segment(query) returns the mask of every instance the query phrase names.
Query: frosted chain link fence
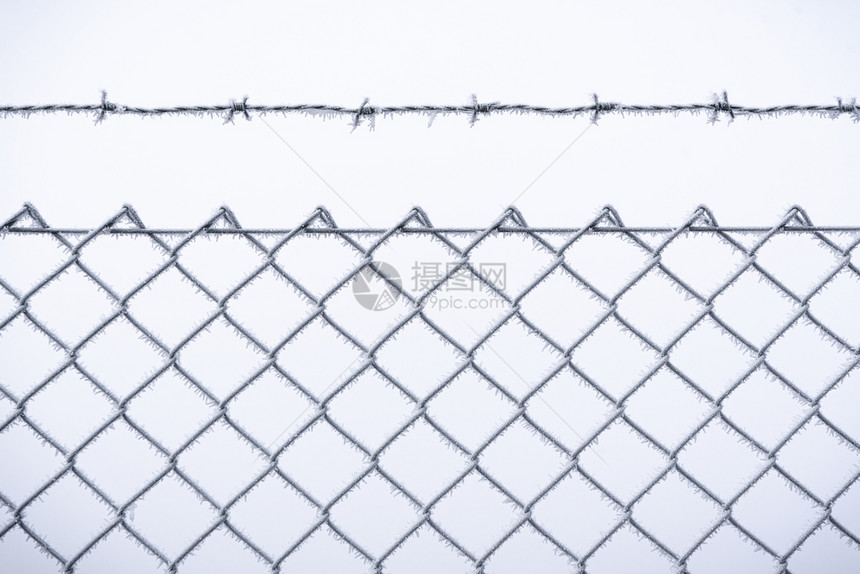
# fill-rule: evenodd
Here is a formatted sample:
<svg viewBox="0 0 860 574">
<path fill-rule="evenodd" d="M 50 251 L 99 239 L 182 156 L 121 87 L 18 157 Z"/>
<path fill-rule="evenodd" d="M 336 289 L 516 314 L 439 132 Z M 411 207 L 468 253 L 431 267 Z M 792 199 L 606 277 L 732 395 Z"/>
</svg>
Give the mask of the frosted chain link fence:
<svg viewBox="0 0 860 574">
<path fill-rule="evenodd" d="M 30 205 L 4 224 L 0 236 L 0 563 L 4 572 L 401 572 L 405 573 L 504 572 L 856 572 L 860 567 L 860 229 L 814 227 L 802 209 L 794 207 L 772 228 L 721 228 L 704 206 L 676 229 L 626 227 L 609 206 L 583 229 L 531 228 L 513 208 L 484 230 L 436 229 L 418 208 L 390 230 L 339 229 L 323 208 L 292 230 L 243 230 L 226 207 L 194 231 L 146 229 L 129 206 L 92 232 L 50 228 Z"/>
</svg>

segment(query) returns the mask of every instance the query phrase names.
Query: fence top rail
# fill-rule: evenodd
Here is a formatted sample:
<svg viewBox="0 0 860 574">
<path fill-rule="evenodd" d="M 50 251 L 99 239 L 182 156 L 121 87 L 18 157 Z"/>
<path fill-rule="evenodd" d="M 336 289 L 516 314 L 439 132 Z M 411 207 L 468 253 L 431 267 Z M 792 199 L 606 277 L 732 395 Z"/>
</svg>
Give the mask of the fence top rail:
<svg viewBox="0 0 860 574">
<path fill-rule="evenodd" d="M 772 226 L 727 226 L 719 224 L 711 210 L 705 205 L 698 206 L 686 219 L 676 226 L 628 226 L 624 224 L 617 210 L 610 205 L 605 205 L 586 226 L 546 227 L 529 225 L 517 207 L 510 206 L 498 217 L 485 227 L 436 227 L 422 208 L 416 206 L 391 227 L 339 227 L 329 211 L 324 206 L 318 206 L 300 223 L 294 227 L 274 228 L 243 228 L 230 207 L 222 206 L 200 226 L 194 229 L 174 228 L 147 228 L 133 207 L 127 204 L 102 224 L 91 228 L 52 227 L 32 204 L 25 203 L 22 208 L 0 224 L 0 233 L 89 235 L 100 234 L 170 234 L 174 235 L 205 234 L 284 234 L 307 233 L 344 235 L 351 234 L 384 235 L 394 233 L 468 234 L 497 232 L 510 233 L 574 234 L 589 233 L 644 233 L 721 232 L 744 233 L 840 232 L 849 233 L 860 231 L 860 224 L 841 226 L 829 226 L 815 225 L 802 207 L 794 205 Z"/>
<path fill-rule="evenodd" d="M 572 234 L 584 231 L 598 233 L 669 233 L 677 230 L 677 227 L 623 226 L 589 227 L 527 227 L 499 226 L 494 230 L 504 233 Z M 187 228 L 107 228 L 100 233 L 119 235 L 186 235 L 197 230 Z M 289 234 L 301 228 L 207 228 L 200 232 L 205 234 L 222 235 L 250 234 L 261 235 L 280 235 Z M 9 227 L 0 229 L 0 233 L 84 235 L 94 232 L 95 228 L 40 228 Z M 707 233 L 722 232 L 755 234 L 770 232 L 773 227 L 753 226 L 690 226 L 684 231 Z M 345 227 L 343 228 L 304 228 L 303 233 L 340 235 L 351 234 L 380 235 L 389 232 L 389 228 L 373 228 Z M 471 234 L 483 232 L 487 228 L 469 227 L 439 227 L 417 228 L 406 227 L 397 230 L 404 233 L 418 233 Z M 780 228 L 777 232 L 824 232 L 847 233 L 860 232 L 860 225 L 854 226 L 793 226 Z"/>
</svg>

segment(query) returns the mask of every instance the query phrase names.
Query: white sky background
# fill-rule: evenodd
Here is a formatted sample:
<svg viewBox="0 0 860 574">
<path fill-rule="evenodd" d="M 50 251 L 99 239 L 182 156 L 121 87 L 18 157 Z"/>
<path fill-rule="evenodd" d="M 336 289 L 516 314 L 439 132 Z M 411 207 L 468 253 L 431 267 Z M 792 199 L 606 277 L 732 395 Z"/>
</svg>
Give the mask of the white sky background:
<svg viewBox="0 0 860 574">
<path fill-rule="evenodd" d="M 133 105 L 218 104 L 247 95 L 252 103 L 328 103 L 357 106 L 368 96 L 373 104 L 465 104 L 475 92 L 480 100 L 553 105 L 587 104 L 593 91 L 603 100 L 636 103 L 685 103 L 706 101 L 711 93 L 725 89 L 737 104 L 826 103 L 860 94 L 858 75 L 860 5 L 852 2 L 663 2 L 651 5 L 634 2 L 435 3 L 406 5 L 395 2 L 333 3 L 92 2 L 69 4 L 36 1 L 9 3 L 0 22 L 0 101 L 5 103 L 96 102 L 104 88 L 112 101 Z M 190 226 L 201 222 L 224 202 L 233 208 L 244 226 L 289 226 L 301 220 L 317 204 L 327 205 L 340 225 L 392 225 L 413 205 L 423 205 L 436 225 L 481 225 L 491 222 L 588 124 L 588 118 L 484 117 L 470 130 L 466 116 L 440 118 L 427 130 L 427 117 L 380 119 L 372 133 L 365 125 L 350 134 L 349 120 L 267 116 L 266 120 L 355 209 L 354 213 L 259 120 L 224 126 L 218 118 L 112 118 L 96 128 L 88 116 L 7 118 L 0 123 L 0 216 L 10 215 L 26 200 L 34 203 L 52 225 L 95 226 L 127 202 L 135 206 L 148 226 Z M 745 119 L 708 126 L 706 117 L 602 118 L 515 203 L 533 225 L 581 225 L 604 203 L 614 203 L 628 224 L 676 224 L 701 202 L 711 206 L 721 224 L 772 224 L 793 203 L 803 204 L 816 224 L 857 223 L 860 131 L 847 117 L 834 121 L 815 118 Z"/>
</svg>

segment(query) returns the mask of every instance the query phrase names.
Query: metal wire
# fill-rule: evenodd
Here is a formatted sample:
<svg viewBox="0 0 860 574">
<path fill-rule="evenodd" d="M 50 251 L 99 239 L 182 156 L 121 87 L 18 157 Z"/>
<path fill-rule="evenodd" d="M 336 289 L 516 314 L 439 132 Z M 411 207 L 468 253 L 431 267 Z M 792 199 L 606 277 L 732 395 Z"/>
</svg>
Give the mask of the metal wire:
<svg viewBox="0 0 860 574">
<path fill-rule="evenodd" d="M 504 113 L 567 117 L 588 116 L 594 124 L 605 115 L 653 115 L 689 113 L 695 115 L 705 113 L 709 123 L 716 123 L 721 116 L 733 121 L 737 116 L 758 117 L 776 117 L 788 115 L 811 115 L 828 118 L 835 118 L 845 115 L 850 116 L 853 122 L 860 122 L 860 111 L 855 98 L 845 100 L 837 98 L 836 104 L 748 106 L 730 103 L 726 91 L 719 96 L 714 95 L 709 103 L 673 104 L 628 104 L 600 101 L 595 93 L 592 104 L 566 107 L 549 107 L 524 104 L 480 103 L 473 95 L 471 105 L 427 105 L 381 106 L 370 105 L 368 98 L 357 108 L 328 104 L 260 105 L 248 103 L 248 97 L 225 104 L 154 107 L 130 106 L 109 101 L 103 91 L 100 104 L 66 104 L 10 105 L 0 106 L 0 116 L 29 116 L 34 114 L 75 113 L 94 114 L 96 125 L 112 115 L 158 116 L 181 115 L 204 116 L 222 115 L 225 124 L 232 123 L 237 114 L 249 121 L 254 114 L 301 114 L 325 118 L 334 117 L 349 117 L 354 130 L 367 118 L 373 128 L 375 118 L 405 115 L 426 115 L 432 120 L 439 115 L 466 115 L 472 127 L 481 116 Z"/>
<path fill-rule="evenodd" d="M 16 404 L 13 414 L 0 423 L 0 434 L 17 422 L 28 426 L 66 460 L 60 470 L 18 505 L 0 490 L 0 502 L 13 509 L 14 520 L 0 530 L 0 541 L 17 528 L 69 572 L 101 541 L 115 530 L 125 532 L 173 573 L 218 527 L 223 527 L 275 572 L 316 532 L 326 526 L 343 542 L 373 565 L 371 571 L 382 572 L 388 558 L 422 527 L 433 529 L 479 572 L 517 531 L 529 525 L 574 565 L 575 572 L 586 573 L 591 560 L 623 526 L 635 529 L 676 565 L 678 572 L 687 572 L 688 559 L 724 524 L 732 525 L 789 573 L 788 561 L 820 527 L 833 527 L 853 545 L 860 546 L 860 536 L 830 514 L 834 505 L 860 478 L 860 468 L 830 498 L 821 498 L 777 462 L 778 451 L 810 420 L 824 425 L 858 453 L 860 440 L 821 413 L 820 401 L 860 363 L 860 348 L 843 339 L 810 311 L 810 300 L 842 271 L 860 279 L 860 271 L 850 258 L 860 241 L 860 235 L 842 248 L 812 224 L 804 210 L 795 206 L 751 245 L 744 246 L 718 225 L 712 213 L 704 205 L 654 246 L 623 224 L 617 212 L 607 205 L 586 227 L 567 230 L 568 236 L 556 247 L 513 207 L 459 248 L 444 231 L 433 227 L 427 215 L 418 207 L 364 248 L 345 234 L 341 236 L 363 255 L 362 260 L 321 296 L 316 296 L 277 262 L 276 255 L 288 243 L 303 234 L 320 230 L 339 231 L 329 212 L 319 207 L 298 227 L 277 231 L 281 235 L 271 247 L 260 241 L 258 232 L 242 229 L 233 213 L 225 207 L 176 243 L 167 244 L 158 232 L 147 229 L 129 205 L 81 238 L 69 239 L 66 233 L 51 229 L 34 207 L 27 205 L 0 227 L 0 239 L 22 233 L 51 233 L 69 253 L 68 258 L 27 292 L 19 292 L 0 276 L 0 289 L 17 301 L 15 310 L 0 322 L 0 332 L 21 316 L 50 338 L 66 355 L 65 363 L 30 391 L 20 397 L 0 380 L 0 394 Z M 137 423 L 127 411 L 130 399 L 113 395 L 105 383 L 91 374 L 86 375 L 113 404 L 114 414 L 74 450 L 65 448 L 28 415 L 28 403 L 36 393 L 52 384 L 66 368 L 76 367 L 80 348 L 118 318 L 128 318 L 165 357 L 164 365 L 131 394 L 138 395 L 169 367 L 181 368 L 181 350 L 217 319 L 225 320 L 268 357 L 261 369 L 218 404 L 218 410 L 179 449 L 169 450 Z M 413 402 L 414 414 L 378 448 L 371 448 L 340 426 L 328 413 L 329 403 L 368 369 L 382 369 L 375 360 L 378 349 L 412 319 L 420 320 L 458 350 L 465 359 L 454 375 L 445 380 L 427 396 L 417 396 L 399 381 L 386 374 L 386 379 Z M 487 372 L 479 371 L 498 391 L 517 404 L 516 412 L 476 449 L 467 448 L 428 412 L 428 402 L 452 384 L 458 374 L 467 368 L 479 369 L 475 353 L 509 321 L 516 317 L 563 357 L 550 374 L 525 396 L 517 399 Z M 481 277 L 469 255 L 489 237 L 514 232 L 528 234 L 553 262 L 516 296 L 488 282 L 485 286 L 507 302 L 511 309 L 467 347 L 424 313 L 431 294 L 464 268 Z M 166 457 L 168 463 L 152 480 L 122 504 L 112 500 L 76 466 L 77 455 L 115 421 L 124 421 Z M 178 476 L 203 499 L 220 511 L 216 519 L 176 558 L 171 559 L 132 526 L 128 516 L 133 505 L 171 472 Z M 317 507 L 318 520 L 281 555 L 269 555 L 231 522 L 231 511 L 238 501 L 268 476 L 278 476 Z M 112 509 L 113 518 L 86 546 L 74 555 L 63 555 L 29 525 L 25 511 L 47 490 L 66 475 L 75 475 Z M 227 425 L 268 459 L 268 466 L 226 503 L 220 504 L 177 465 L 177 457 L 194 445 L 204 432 L 219 422 Z M 467 467 L 427 504 L 385 471 L 378 461 L 384 450 L 418 421 L 428 422 L 456 450 L 463 452 L 470 461 Z M 329 510 L 374 472 L 419 508 L 420 516 L 385 552 L 371 553 L 333 520 Z M 532 509 L 572 473 L 577 471 L 621 510 L 621 517 L 587 552 L 576 552 L 548 532 L 532 514 Z M 345 440 L 367 456 L 367 463 L 348 485 L 328 500 L 319 500 L 278 465 L 278 457 L 297 439 L 324 420 Z M 634 518 L 632 508 L 671 472 L 679 472 L 689 484 L 723 511 L 687 552 L 677 553 Z M 820 518 L 785 552 L 777 551 L 733 516 L 734 505 L 770 471 L 785 478 L 821 511 Z M 282 447 L 270 451 L 231 416 L 231 401 L 268 369 L 273 369 L 313 404 L 316 412 Z M 531 400 L 562 370 L 569 368 L 615 406 L 598 430 L 579 449 L 569 449 L 526 412 Z M 433 517 L 438 504 L 470 475 L 481 475 L 518 509 L 520 518 L 482 554 L 472 553 Z M 621 420 L 669 460 L 664 469 L 631 499 L 625 502 L 580 465 L 580 456 L 608 426 Z M 735 497 L 723 499 L 712 491 L 679 463 L 678 453 L 712 421 L 719 421 L 735 431 L 768 461 Z M 663 367 L 672 370 L 712 411 L 676 448 L 668 449 L 624 412 L 629 397 Z M 30 312 L 30 299 L 72 267 L 85 274 L 110 296 L 119 308 L 78 343 L 70 346 Z M 569 463 L 531 499 L 520 499 L 482 465 L 482 454 L 513 424 L 523 423 L 564 452 Z M 361 351 L 361 367 L 320 400 L 276 361 L 276 354 L 316 319 L 321 319 Z M 725 399 L 758 369 L 766 369 L 806 403 L 806 413 L 774 449 L 761 444 L 722 410 Z M 277 345 L 265 345 L 232 316 L 227 304 L 242 288 L 266 270 L 274 272 L 312 300 L 315 309 Z M 137 322 L 128 308 L 130 300 L 168 270 L 177 270 L 217 306 L 216 310 L 173 347 Z M 800 319 L 811 321 L 853 357 L 851 364 L 817 395 L 810 395 L 768 363 L 769 349 Z M 606 321 L 618 321 L 625 330 L 659 355 L 659 361 L 623 397 L 614 396 L 586 374 L 572 355 Z M 674 348 L 706 317 L 714 321 L 758 358 L 748 371 L 717 397 L 671 362 Z M 605 304 L 607 311 L 571 345 L 559 343 L 521 313 L 520 302 L 555 271 L 569 276 Z M 327 312 L 327 302 L 367 267 L 375 268 L 411 309 L 372 345 L 364 344 Z M 619 299 L 653 270 L 660 270 L 703 307 L 700 313 L 664 346 L 631 324 L 619 310 Z M 750 269 L 762 274 L 781 295 L 796 303 L 800 310 L 762 345 L 748 340 L 715 311 L 714 301 Z M 196 237 L 224 229 L 243 238 L 266 259 L 223 298 L 215 295 L 179 261 L 180 252 Z M 81 261 L 82 250 L 97 237 L 130 229 L 150 239 L 168 260 L 127 293 L 116 293 Z M 739 270 L 710 294 L 701 294 L 662 263 L 665 248 L 691 230 L 712 235 L 743 254 L 745 261 Z M 419 233 L 447 247 L 459 260 L 421 294 L 411 293 L 379 271 L 374 255 L 391 238 L 404 233 Z M 597 234 L 623 236 L 648 254 L 648 262 L 615 294 L 604 294 L 565 259 L 565 252 L 584 237 Z M 776 236 L 786 233 L 801 233 L 819 241 L 839 259 L 807 295 L 796 294 L 757 262 L 758 251 Z M 207 397 L 214 394 L 185 370 L 181 373 Z"/>
</svg>

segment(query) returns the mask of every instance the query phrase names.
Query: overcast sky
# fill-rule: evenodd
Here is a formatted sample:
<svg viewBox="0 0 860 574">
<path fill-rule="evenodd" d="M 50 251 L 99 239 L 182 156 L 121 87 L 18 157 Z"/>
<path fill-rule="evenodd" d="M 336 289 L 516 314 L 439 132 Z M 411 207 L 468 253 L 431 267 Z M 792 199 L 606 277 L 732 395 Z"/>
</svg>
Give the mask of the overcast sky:
<svg viewBox="0 0 860 574">
<path fill-rule="evenodd" d="M 737 2 L 575 2 L 401 4 L 397 2 L 240 3 L 186 2 L 16 2 L 6 5 L 0 27 L 0 100 L 4 103 L 98 102 L 101 88 L 115 101 L 133 105 L 216 104 L 248 96 L 251 103 L 327 103 L 357 106 L 368 96 L 373 104 L 467 104 L 476 93 L 479 100 L 552 105 L 588 104 L 594 91 L 604 100 L 631 103 L 687 103 L 708 101 L 711 93 L 726 90 L 734 104 L 836 103 L 834 98 L 860 96 L 860 76 L 854 73 L 860 54 L 860 4 L 845 1 Z M 352 134 L 349 120 L 275 116 L 225 125 L 217 118 L 111 118 L 98 127 L 86 116 L 51 116 L 0 120 L 0 216 L 6 217 L 31 200 L 53 225 L 97 225 L 125 203 L 133 203 L 147 224 L 188 227 L 204 220 L 222 202 L 232 206 L 243 225 L 290 226 L 319 204 L 327 205 L 340 225 L 392 225 L 413 205 L 423 205 L 436 225 L 484 225 L 515 200 L 531 223 L 549 225 L 582 224 L 604 203 L 614 203 L 629 224 L 677 224 L 699 203 L 709 204 L 722 224 L 770 224 L 795 202 L 804 205 L 815 223 L 856 224 L 860 210 L 860 127 L 845 117 L 835 120 L 813 118 L 747 119 L 708 125 L 705 117 L 604 118 L 592 129 L 587 119 L 498 116 L 480 119 L 471 130 L 465 117 L 439 118 L 428 130 L 426 117 L 379 119 L 373 132 L 365 124 Z M 553 164 L 561 152 L 579 135 L 580 139 Z"/>
</svg>

